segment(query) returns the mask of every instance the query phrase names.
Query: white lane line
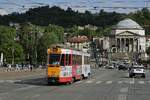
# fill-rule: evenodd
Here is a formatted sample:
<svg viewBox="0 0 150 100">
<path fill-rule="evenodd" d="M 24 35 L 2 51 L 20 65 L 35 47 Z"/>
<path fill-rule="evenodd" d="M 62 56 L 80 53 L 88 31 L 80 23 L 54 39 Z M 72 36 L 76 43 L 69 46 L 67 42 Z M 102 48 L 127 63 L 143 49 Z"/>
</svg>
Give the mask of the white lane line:
<svg viewBox="0 0 150 100">
<path fill-rule="evenodd" d="M 92 80 L 88 80 L 90 81 L 86 81 L 85 83 L 92 83 L 94 81 Z"/>
<path fill-rule="evenodd" d="M 4 82 L 9 83 L 21 82 L 21 80 L 0 80 L 0 83 L 6 83 Z"/>
<path fill-rule="evenodd" d="M 76 81 L 78 82 L 74 82 L 78 84 L 84 82 L 82 81 Z"/>
<path fill-rule="evenodd" d="M 106 84 L 111 84 L 113 82 L 111 81 L 107 81 Z"/>
<path fill-rule="evenodd" d="M 16 80 L 13 82 L 21 82 L 23 80 Z"/>
<path fill-rule="evenodd" d="M 0 80 L 0 83 L 4 83 L 5 81 L 4 80 Z"/>
<path fill-rule="evenodd" d="M 132 81 L 129 81 L 130 84 L 134 84 L 135 83 L 135 79 L 133 77 Z"/>
<path fill-rule="evenodd" d="M 14 83 L 16 81 L 14 80 L 5 80 L 5 82 L 10 83 Z"/>
<path fill-rule="evenodd" d="M 41 94 L 36 94 L 32 97 L 39 97 L 40 95 Z"/>
<path fill-rule="evenodd" d="M 119 84 L 123 83 L 123 81 L 118 81 L 118 85 Z"/>
<path fill-rule="evenodd" d="M 134 84 L 136 82 L 132 81 L 129 81 L 130 84 Z"/>
<path fill-rule="evenodd" d="M 37 86 L 29 86 L 21 88 L 20 88 L 13 90 L 16 91 L 22 91 L 34 88 L 39 87 Z"/>
<path fill-rule="evenodd" d="M 102 83 L 102 81 L 97 81 L 96 84 L 98 84 Z"/>
<path fill-rule="evenodd" d="M 125 88 L 121 88 L 120 91 L 122 93 L 127 93 L 128 91 L 128 87 L 123 87 Z"/>
<path fill-rule="evenodd" d="M 127 95 L 125 94 L 119 94 L 118 96 L 118 100 L 127 100 Z"/>
<path fill-rule="evenodd" d="M 140 81 L 137 83 L 141 84 L 144 84 L 144 81 Z"/>
</svg>

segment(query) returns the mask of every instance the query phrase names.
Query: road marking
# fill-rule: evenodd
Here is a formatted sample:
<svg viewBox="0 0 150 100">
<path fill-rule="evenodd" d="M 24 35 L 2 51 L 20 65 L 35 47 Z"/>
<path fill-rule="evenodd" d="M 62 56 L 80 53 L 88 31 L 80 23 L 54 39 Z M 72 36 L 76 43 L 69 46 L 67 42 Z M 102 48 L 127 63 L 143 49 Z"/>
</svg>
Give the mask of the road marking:
<svg viewBox="0 0 150 100">
<path fill-rule="evenodd" d="M 5 82 L 10 83 L 14 83 L 16 81 L 14 80 L 5 80 Z"/>
<path fill-rule="evenodd" d="M 98 84 L 102 83 L 102 81 L 97 81 L 96 84 Z"/>
<path fill-rule="evenodd" d="M 0 80 L 0 83 L 6 83 L 4 82 L 9 83 L 21 82 L 21 80 Z"/>
<path fill-rule="evenodd" d="M 21 82 L 23 80 L 16 80 L 13 82 Z"/>
<path fill-rule="evenodd" d="M 32 97 L 39 97 L 40 95 L 41 94 L 37 94 Z"/>
<path fill-rule="evenodd" d="M 76 81 L 78 82 L 74 82 L 77 83 L 82 83 L 84 81 Z"/>
<path fill-rule="evenodd" d="M 132 81 L 129 81 L 130 84 L 134 84 L 136 82 Z"/>
<path fill-rule="evenodd" d="M 127 100 L 127 95 L 125 94 L 119 94 L 118 96 L 118 100 Z"/>
<path fill-rule="evenodd" d="M 118 81 L 118 85 L 119 84 L 123 83 L 123 81 Z"/>
<path fill-rule="evenodd" d="M 92 83 L 94 81 L 92 80 L 88 80 L 90 81 L 86 81 L 85 83 Z"/>
<path fill-rule="evenodd" d="M 135 79 L 133 77 L 132 81 L 129 81 L 130 84 L 134 84 L 135 83 Z"/>
<path fill-rule="evenodd" d="M 106 84 L 111 84 L 113 82 L 111 81 L 107 81 Z"/>
<path fill-rule="evenodd" d="M 140 81 L 137 83 L 141 84 L 144 84 L 144 81 Z"/>
<path fill-rule="evenodd" d="M 127 93 L 128 91 L 128 87 L 123 87 L 125 88 L 121 88 L 120 92 L 123 93 Z"/>
<path fill-rule="evenodd" d="M 0 80 L 0 83 L 4 83 L 5 81 L 4 80 Z"/>
</svg>

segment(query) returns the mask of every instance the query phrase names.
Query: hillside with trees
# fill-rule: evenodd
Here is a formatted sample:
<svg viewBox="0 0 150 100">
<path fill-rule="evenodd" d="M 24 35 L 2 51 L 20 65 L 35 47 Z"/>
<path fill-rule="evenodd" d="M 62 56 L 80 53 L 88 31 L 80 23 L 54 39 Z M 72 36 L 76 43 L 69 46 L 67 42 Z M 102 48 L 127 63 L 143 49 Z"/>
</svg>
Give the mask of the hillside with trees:
<svg viewBox="0 0 150 100">
<path fill-rule="evenodd" d="M 136 12 L 128 14 L 123 14 L 115 12 L 106 12 L 102 9 L 99 13 L 93 14 L 89 11 L 85 11 L 85 13 L 81 13 L 76 11 L 74 11 L 70 8 L 69 7 L 66 11 L 58 7 L 53 7 L 49 8 L 49 6 L 46 6 L 37 8 L 30 9 L 24 13 L 13 13 L 8 15 L 2 16 L 0 16 L 0 53 L 4 53 L 4 62 L 11 63 L 11 64 L 16 63 L 20 63 L 41 64 L 46 62 L 46 58 L 47 48 L 51 46 L 52 44 L 57 43 L 63 43 L 66 39 L 64 36 L 64 32 L 68 33 L 66 37 L 71 37 L 77 35 L 96 36 L 101 36 L 110 33 L 112 25 L 116 24 L 121 20 L 128 17 L 138 22 L 142 27 L 146 29 L 146 35 L 150 34 L 150 12 L 149 10 L 145 8 Z M 97 30 L 91 30 L 87 28 L 83 30 L 79 30 L 77 26 L 84 26 L 86 25 L 90 25 L 97 26 Z M 14 25 L 10 25 L 10 23 L 19 23 L 19 28 Z"/>
</svg>

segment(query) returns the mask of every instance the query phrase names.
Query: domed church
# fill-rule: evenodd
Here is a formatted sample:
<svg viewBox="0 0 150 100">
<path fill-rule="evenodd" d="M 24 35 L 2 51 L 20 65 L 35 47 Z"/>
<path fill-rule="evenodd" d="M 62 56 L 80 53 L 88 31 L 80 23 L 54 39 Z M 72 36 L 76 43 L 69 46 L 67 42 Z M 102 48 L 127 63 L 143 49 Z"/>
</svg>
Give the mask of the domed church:
<svg viewBox="0 0 150 100">
<path fill-rule="evenodd" d="M 131 19 L 127 18 L 121 21 L 116 25 L 113 28 L 112 26 L 112 30 L 109 36 L 106 36 L 103 40 L 103 49 L 108 50 L 110 51 L 108 52 L 123 53 L 127 53 L 125 54 L 129 53 L 127 54 L 136 53 L 134 52 L 142 54 L 143 53 L 144 55 L 146 48 L 146 43 L 145 34 L 145 30 L 137 23 Z"/>
<path fill-rule="evenodd" d="M 146 43 L 144 42 L 146 42 L 145 37 L 145 30 L 137 23 L 131 19 L 127 19 L 129 18 L 125 19 L 121 21 L 114 27 L 113 27 L 110 37 L 113 37 L 109 39 L 112 41 L 115 41 L 115 43 L 111 42 L 109 43 L 113 43 L 110 46 L 110 47 L 115 46 L 117 50 L 117 52 L 145 52 L 146 47 L 145 46 Z"/>
</svg>

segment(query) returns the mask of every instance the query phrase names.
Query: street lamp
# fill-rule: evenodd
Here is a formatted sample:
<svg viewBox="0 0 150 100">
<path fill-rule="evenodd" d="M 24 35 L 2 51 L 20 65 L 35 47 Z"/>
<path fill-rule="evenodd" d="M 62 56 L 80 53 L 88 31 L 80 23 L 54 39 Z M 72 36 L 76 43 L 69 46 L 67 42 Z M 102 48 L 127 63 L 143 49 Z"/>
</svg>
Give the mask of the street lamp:
<svg viewBox="0 0 150 100">
<path fill-rule="evenodd" d="M 14 46 L 12 48 L 8 48 L 8 50 L 11 50 L 12 61 L 11 61 L 13 66 L 14 66 L 15 60 L 14 61 L 15 57 L 14 55 L 15 51 Z"/>
<path fill-rule="evenodd" d="M 35 46 L 36 51 L 35 49 L 35 51 L 36 55 L 35 53 L 36 61 L 36 67 L 37 65 L 37 58 L 38 56 L 37 51 L 38 47 L 37 49 L 39 39 L 43 36 L 43 33 L 41 32 L 36 32 L 36 36 L 35 43 L 36 41 Z"/>
</svg>

